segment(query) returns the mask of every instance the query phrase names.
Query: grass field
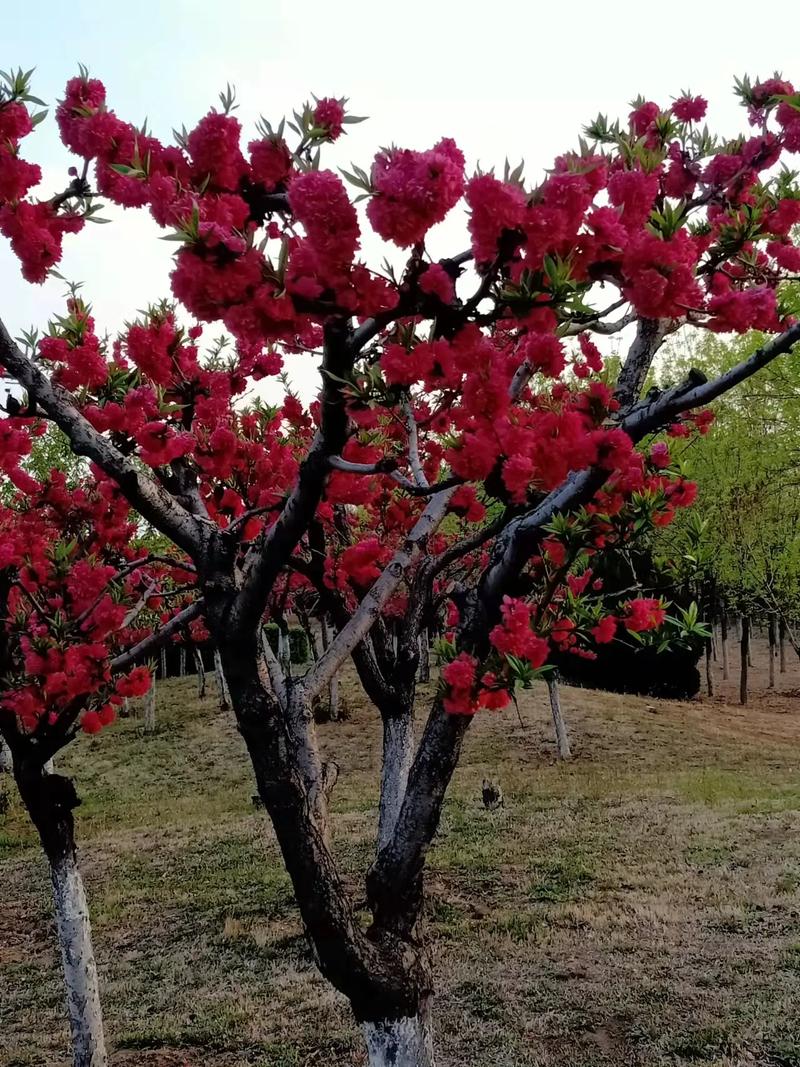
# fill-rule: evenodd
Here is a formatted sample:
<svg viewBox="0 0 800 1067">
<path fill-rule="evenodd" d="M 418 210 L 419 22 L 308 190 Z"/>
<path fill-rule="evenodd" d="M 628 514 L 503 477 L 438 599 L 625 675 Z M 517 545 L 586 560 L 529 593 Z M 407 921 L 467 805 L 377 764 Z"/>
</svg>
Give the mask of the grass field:
<svg viewBox="0 0 800 1067">
<path fill-rule="evenodd" d="M 734 681 L 715 699 L 676 704 L 569 689 L 562 693 L 576 757 L 568 766 L 557 764 L 543 693 L 535 690 L 522 704 L 523 726 L 513 714 L 478 717 L 430 859 L 428 927 L 438 972 L 437 1035 L 444 1067 L 580 1067 L 697 1064 L 800 1066 L 800 671 L 795 663 L 768 695 L 763 670 L 756 669 L 751 707 L 733 706 Z M 189 679 L 160 685 L 160 728 L 147 738 L 130 719 L 62 759 L 85 800 L 77 816 L 114 1066 L 288 1067 L 361 1064 L 360 1041 L 344 1002 L 316 976 L 267 819 L 251 802 L 253 789 L 241 740 L 212 696 L 199 705 Z M 45 869 L 23 814 L 15 804 L 0 820 L 0 1065 L 60 1067 L 68 1062 Z M 336 849 L 355 887 L 373 848 L 378 750 L 375 718 L 348 677 L 349 720 L 322 728 L 324 743 L 343 768 L 334 796 Z M 479 787 L 486 776 L 502 784 L 506 806 L 494 814 L 483 809 Z"/>
</svg>

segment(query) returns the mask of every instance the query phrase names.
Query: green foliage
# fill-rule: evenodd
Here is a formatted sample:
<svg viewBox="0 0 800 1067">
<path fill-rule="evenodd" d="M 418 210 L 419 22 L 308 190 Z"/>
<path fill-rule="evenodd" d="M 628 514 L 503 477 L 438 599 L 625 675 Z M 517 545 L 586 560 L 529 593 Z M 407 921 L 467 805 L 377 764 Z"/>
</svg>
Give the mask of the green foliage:
<svg viewBox="0 0 800 1067">
<path fill-rule="evenodd" d="M 662 555 L 691 560 L 732 609 L 797 615 L 800 610 L 800 352 L 775 361 L 715 404 L 716 419 L 707 436 L 672 442 L 672 453 L 698 485 L 698 501 L 658 538 Z M 760 334 L 730 340 L 707 335 L 685 340 L 681 349 L 674 346 L 668 363 L 671 381 L 694 366 L 711 378 L 746 358 L 764 342 Z"/>
<path fill-rule="evenodd" d="M 310 657 L 310 649 L 308 637 L 305 631 L 297 627 L 290 627 L 288 631 L 290 657 L 291 663 L 300 665 L 306 663 Z M 270 622 L 264 627 L 272 650 L 277 654 L 278 648 L 278 640 L 280 629 L 276 623 Z"/>
</svg>

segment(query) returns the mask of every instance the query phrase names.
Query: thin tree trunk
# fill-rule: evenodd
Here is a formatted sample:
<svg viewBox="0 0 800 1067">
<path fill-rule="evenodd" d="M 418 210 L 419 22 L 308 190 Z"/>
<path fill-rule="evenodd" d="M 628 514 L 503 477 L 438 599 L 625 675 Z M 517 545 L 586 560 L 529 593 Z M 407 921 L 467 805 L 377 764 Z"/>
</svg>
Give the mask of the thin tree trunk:
<svg viewBox="0 0 800 1067">
<path fill-rule="evenodd" d="M 198 698 L 203 699 L 206 694 L 206 675 L 201 650 L 194 646 L 193 649 L 193 655 L 196 667 L 198 690 Z"/>
<path fill-rule="evenodd" d="M 215 647 L 214 654 L 215 675 L 218 689 L 220 704 L 220 710 L 225 711 L 230 709 L 231 705 L 230 695 L 227 682 L 224 673 L 220 654 L 218 649 Z"/>
<path fill-rule="evenodd" d="M 186 674 L 186 667 L 187 659 L 185 646 L 181 646 L 179 650 L 179 677 L 183 678 Z"/>
<path fill-rule="evenodd" d="M 781 674 L 786 673 L 786 625 L 785 620 L 781 617 L 779 625 L 779 669 Z"/>
<path fill-rule="evenodd" d="M 557 670 L 547 673 L 546 679 L 551 709 L 556 735 L 559 757 L 563 759 L 571 759 L 571 751 L 567 731 L 560 704 L 559 680 Z"/>
<path fill-rule="evenodd" d="M 434 1067 L 433 1035 L 427 1012 L 423 1012 L 419 1016 L 376 1022 L 367 1022 L 362 1025 L 366 1042 L 369 1067 Z"/>
<path fill-rule="evenodd" d="M 156 732 L 156 682 L 154 674 L 151 678 L 151 683 L 150 688 L 146 694 L 144 700 L 144 732 L 148 734 Z"/>
<path fill-rule="evenodd" d="M 162 646 L 160 653 L 161 679 L 166 679 L 167 675 L 167 658 L 166 647 Z"/>
<path fill-rule="evenodd" d="M 380 850 L 391 838 L 405 793 L 409 774 L 414 755 L 414 735 L 413 712 L 409 711 L 399 715 L 386 715 L 383 720 L 383 756 L 379 810 L 378 849 Z"/>
<path fill-rule="evenodd" d="M 709 637 L 706 642 L 705 651 L 705 667 L 707 691 L 708 696 L 714 696 L 714 684 L 712 660 L 712 641 Z"/>
<path fill-rule="evenodd" d="M 11 752 L 10 750 L 1 737 L 0 738 L 0 773 L 11 773 L 13 770 L 13 766 Z"/>
<path fill-rule="evenodd" d="M 17 776 L 21 796 L 37 829 L 50 865 L 57 935 L 61 956 L 73 1056 L 73 1067 L 106 1067 L 107 1063 L 97 969 L 93 950 L 90 918 L 84 885 L 77 862 L 72 811 L 78 800 L 71 780 L 58 776 L 50 776 L 25 767 Z"/>
<path fill-rule="evenodd" d="M 727 615 L 724 610 L 721 615 L 721 621 L 720 625 L 723 669 L 723 679 L 728 681 L 729 675 L 728 635 L 728 624 Z"/>
<path fill-rule="evenodd" d="M 339 691 L 338 674 L 334 674 L 329 684 L 328 689 L 329 717 L 330 721 L 337 721 L 339 718 Z M 320 619 L 320 635 L 322 651 L 324 653 L 329 646 L 330 640 L 327 618 L 323 614 Z"/>
<path fill-rule="evenodd" d="M 748 697 L 748 668 L 749 650 L 750 622 L 749 618 L 743 616 L 741 620 L 740 661 L 740 704 L 746 705 Z"/>
<path fill-rule="evenodd" d="M 775 688 L 775 666 L 777 639 L 777 630 L 775 617 L 771 615 L 768 621 L 769 664 L 769 688 Z"/>
<path fill-rule="evenodd" d="M 418 639 L 419 647 L 419 663 L 417 676 L 417 680 L 421 683 L 427 683 L 430 679 L 430 641 L 427 629 L 423 629 L 420 634 Z"/>
</svg>

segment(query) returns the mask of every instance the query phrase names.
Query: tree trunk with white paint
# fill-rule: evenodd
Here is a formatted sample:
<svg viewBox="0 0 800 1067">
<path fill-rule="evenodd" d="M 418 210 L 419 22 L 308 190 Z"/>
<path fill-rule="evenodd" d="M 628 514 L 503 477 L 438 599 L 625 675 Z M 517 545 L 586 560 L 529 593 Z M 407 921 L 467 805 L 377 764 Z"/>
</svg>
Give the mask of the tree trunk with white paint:
<svg viewBox="0 0 800 1067">
<path fill-rule="evenodd" d="M 229 710 L 231 706 L 231 700 L 227 682 L 223 669 L 219 650 L 215 648 L 214 653 L 214 658 L 215 676 L 218 689 L 220 705 L 220 710 L 225 711 Z"/>
<path fill-rule="evenodd" d="M 16 776 L 21 796 L 37 829 L 50 865 L 57 936 L 61 955 L 74 1067 L 106 1067 L 108 1060 L 105 1045 L 98 977 L 92 942 L 91 925 L 85 889 L 77 861 L 72 811 L 79 802 L 71 780 L 22 764 Z"/>
<path fill-rule="evenodd" d="M 567 731 L 560 704 L 560 694 L 558 674 L 555 670 L 547 674 L 546 679 L 553 721 L 555 729 L 559 757 L 563 759 L 571 759 L 571 751 Z"/>
<path fill-rule="evenodd" d="M 157 723 L 156 716 L 156 683 L 155 676 L 152 674 L 150 687 L 144 698 L 144 732 L 150 734 L 155 732 Z"/>
<path fill-rule="evenodd" d="M 728 681 L 729 675 L 728 637 L 728 624 L 726 612 L 724 610 L 721 615 L 720 626 L 723 672 L 723 679 Z"/>
<path fill-rule="evenodd" d="M 415 1017 L 364 1023 L 362 1027 L 367 1045 L 367 1062 L 370 1067 L 434 1067 L 435 1062 L 431 1027 L 426 1013 Z"/>
<path fill-rule="evenodd" d="M 198 698 L 203 699 L 206 694 L 206 673 L 201 650 L 194 646 L 193 651 L 193 655 L 196 667 L 197 682 L 198 688 Z"/>
<path fill-rule="evenodd" d="M 383 717 L 383 756 L 379 811 L 378 849 L 382 848 L 392 836 L 405 793 L 409 774 L 414 755 L 414 733 L 413 714 L 408 713 Z"/>
</svg>

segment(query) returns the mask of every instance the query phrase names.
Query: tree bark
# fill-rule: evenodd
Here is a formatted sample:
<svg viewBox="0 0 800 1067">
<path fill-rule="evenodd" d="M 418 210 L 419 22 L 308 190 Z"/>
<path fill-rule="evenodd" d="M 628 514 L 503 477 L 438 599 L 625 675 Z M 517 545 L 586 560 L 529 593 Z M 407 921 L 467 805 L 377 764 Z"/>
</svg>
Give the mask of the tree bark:
<svg viewBox="0 0 800 1067">
<path fill-rule="evenodd" d="M 424 628 L 421 632 L 418 639 L 419 643 L 419 664 L 417 676 L 417 680 L 421 683 L 427 683 L 430 679 L 430 636 L 428 630 Z"/>
<path fill-rule="evenodd" d="M 777 650 L 777 629 L 775 617 L 770 614 L 768 624 L 769 662 L 769 679 L 768 688 L 775 688 L 775 662 Z"/>
<path fill-rule="evenodd" d="M 556 736 L 558 752 L 561 759 L 570 759 L 572 755 L 565 721 L 561 710 L 558 671 L 552 671 L 547 674 L 546 679 L 552 715 Z"/>
<path fill-rule="evenodd" d="M 707 638 L 705 645 L 705 666 L 707 693 L 708 696 L 714 696 L 714 684 L 712 658 L 712 638 Z"/>
<path fill-rule="evenodd" d="M 220 710 L 225 711 L 229 710 L 231 706 L 231 699 L 229 690 L 223 667 L 221 656 L 217 647 L 214 651 L 214 658 L 215 676 L 219 694 Z"/>
<path fill-rule="evenodd" d="M 786 673 L 786 621 L 781 617 L 779 625 L 779 669 L 781 674 Z"/>
<path fill-rule="evenodd" d="M 384 715 L 383 720 L 383 755 L 379 810 L 378 851 L 388 843 L 393 833 L 405 794 L 409 774 L 414 756 L 414 738 L 413 709 L 409 709 L 404 713 L 397 715 Z"/>
<path fill-rule="evenodd" d="M 427 1010 L 423 1010 L 418 1016 L 398 1019 L 369 1022 L 364 1023 L 362 1028 L 365 1036 L 369 1067 L 434 1067 L 433 1037 Z"/>
<path fill-rule="evenodd" d="M 179 650 L 179 677 L 183 678 L 186 674 L 186 650 L 185 646 L 181 646 Z"/>
<path fill-rule="evenodd" d="M 206 673 L 201 650 L 195 646 L 193 648 L 193 655 L 196 667 L 198 690 L 198 698 L 203 699 L 206 694 Z"/>
<path fill-rule="evenodd" d="M 748 698 L 748 673 L 750 626 L 750 617 L 742 616 L 741 621 L 740 662 L 740 704 L 746 705 Z"/>
<path fill-rule="evenodd" d="M 330 721 L 337 721 L 339 718 L 339 693 L 338 672 L 332 676 L 328 686 L 328 695 L 329 717 Z M 321 655 L 327 650 L 330 644 L 330 636 L 328 622 L 324 614 L 320 617 L 320 633 Z"/>
<path fill-rule="evenodd" d="M 145 733 L 150 734 L 155 732 L 157 723 L 156 716 L 156 681 L 154 673 L 151 677 L 151 684 L 149 689 L 144 698 L 144 722 L 143 727 Z"/>
<path fill-rule="evenodd" d="M 726 612 L 723 610 L 721 614 L 720 626 L 723 670 L 723 679 L 728 681 L 729 675 L 728 635 L 728 622 Z"/>
<path fill-rule="evenodd" d="M 160 656 L 161 678 L 166 680 L 167 674 L 167 660 L 166 647 L 163 645 L 160 651 Z"/>
<path fill-rule="evenodd" d="M 85 890 L 77 860 L 72 811 L 79 802 L 71 780 L 57 775 L 47 775 L 38 767 L 21 759 L 16 777 L 22 799 L 36 827 L 50 865 L 57 936 L 61 954 L 74 1067 L 106 1067 L 108 1061 L 105 1045 L 97 969 L 93 950 L 90 919 Z"/>
<path fill-rule="evenodd" d="M 11 773 L 13 770 L 13 764 L 10 750 L 1 737 L 0 738 L 0 773 Z"/>
</svg>

